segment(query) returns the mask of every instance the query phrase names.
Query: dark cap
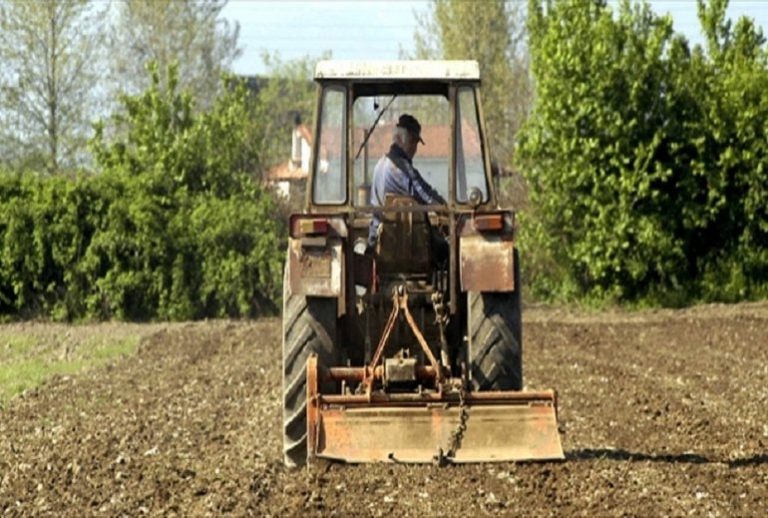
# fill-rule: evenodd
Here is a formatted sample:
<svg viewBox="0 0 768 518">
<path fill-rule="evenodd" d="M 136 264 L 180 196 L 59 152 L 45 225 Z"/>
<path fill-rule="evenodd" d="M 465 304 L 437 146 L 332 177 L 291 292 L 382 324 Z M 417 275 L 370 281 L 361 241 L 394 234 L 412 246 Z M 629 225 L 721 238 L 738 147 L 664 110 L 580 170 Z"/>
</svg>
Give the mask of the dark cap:
<svg viewBox="0 0 768 518">
<path fill-rule="evenodd" d="M 421 132 L 421 126 L 416 118 L 408 114 L 404 114 L 400 116 L 397 125 L 397 127 L 405 128 L 423 144 L 425 143 L 420 134 Z"/>
</svg>

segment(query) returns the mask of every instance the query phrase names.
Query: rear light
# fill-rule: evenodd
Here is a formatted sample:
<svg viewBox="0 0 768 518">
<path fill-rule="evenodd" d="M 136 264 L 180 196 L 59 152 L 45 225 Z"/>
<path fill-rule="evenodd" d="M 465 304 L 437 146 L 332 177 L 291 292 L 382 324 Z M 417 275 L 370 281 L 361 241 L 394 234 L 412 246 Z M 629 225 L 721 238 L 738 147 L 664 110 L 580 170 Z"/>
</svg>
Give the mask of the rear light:
<svg viewBox="0 0 768 518">
<path fill-rule="evenodd" d="M 324 218 L 318 219 L 301 219 L 296 222 L 296 234 L 303 235 L 324 235 L 328 233 L 329 228 L 329 224 L 328 220 Z"/>
<path fill-rule="evenodd" d="M 479 231 L 500 231 L 504 229 L 504 221 L 503 214 L 499 213 L 494 214 L 488 214 L 474 215 L 473 220 L 475 229 Z"/>
<path fill-rule="evenodd" d="M 346 238 L 348 233 L 346 223 L 342 216 L 334 215 L 305 214 L 295 214 L 290 216 L 289 224 L 290 236 L 294 238 L 318 237 L 339 238 Z"/>
</svg>

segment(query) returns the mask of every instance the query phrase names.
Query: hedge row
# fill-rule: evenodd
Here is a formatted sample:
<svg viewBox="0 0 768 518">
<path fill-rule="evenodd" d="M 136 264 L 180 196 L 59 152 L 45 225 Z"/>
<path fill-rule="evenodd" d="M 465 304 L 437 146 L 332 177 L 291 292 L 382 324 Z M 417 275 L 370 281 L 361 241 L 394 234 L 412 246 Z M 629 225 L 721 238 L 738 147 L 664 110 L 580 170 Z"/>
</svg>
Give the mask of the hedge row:
<svg viewBox="0 0 768 518">
<path fill-rule="evenodd" d="M 268 194 L 256 189 L 223 199 L 204 194 L 178 196 L 169 203 L 145 191 L 139 183 L 127 183 L 108 175 L 76 179 L 7 174 L 0 176 L 0 314 L 29 317 L 49 315 L 56 319 L 107 318 L 132 319 L 182 319 L 218 316 L 243 316 L 275 311 L 280 289 L 280 237 L 274 215 L 275 206 Z"/>
<path fill-rule="evenodd" d="M 621 2 L 614 10 L 604 2 L 557 0 L 550 2 L 531 0 L 529 8 L 530 47 L 538 97 L 521 136 L 519 159 L 530 185 L 534 211 L 528 215 L 524 240 L 534 289 L 545 296 L 604 299 L 653 304 L 679 305 L 699 301 L 735 301 L 768 296 L 768 49 L 760 29 L 746 17 L 733 24 L 725 18 L 727 1 L 717 0 L 699 4 L 699 14 L 707 45 L 691 47 L 684 37 L 674 32 L 671 17 L 656 16 L 645 2 Z"/>
<path fill-rule="evenodd" d="M 257 161 L 258 125 L 254 123 L 260 106 L 240 87 L 229 89 L 208 113 L 195 113 L 190 97 L 175 93 L 173 69 L 170 75 L 170 88 L 162 90 L 156 69 L 152 88 L 140 96 L 125 97 L 120 115 L 98 127 L 93 146 L 97 172 L 73 178 L 0 173 L 0 315 L 28 317 L 49 316 L 56 319 L 183 319 L 225 316 L 244 316 L 275 312 L 280 294 L 283 229 L 273 196 L 244 172 Z M 106 126 L 117 137 L 105 138 Z"/>
</svg>

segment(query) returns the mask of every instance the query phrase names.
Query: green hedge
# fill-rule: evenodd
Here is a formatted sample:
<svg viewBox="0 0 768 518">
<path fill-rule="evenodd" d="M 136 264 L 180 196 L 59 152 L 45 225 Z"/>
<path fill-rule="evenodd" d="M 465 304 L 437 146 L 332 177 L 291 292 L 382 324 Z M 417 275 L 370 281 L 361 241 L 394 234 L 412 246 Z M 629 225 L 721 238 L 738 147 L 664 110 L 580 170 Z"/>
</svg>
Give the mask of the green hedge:
<svg viewBox="0 0 768 518">
<path fill-rule="evenodd" d="M 746 18 L 733 25 L 725 19 L 726 1 L 714 0 L 700 5 L 700 15 L 708 47 L 694 47 L 673 31 L 671 18 L 656 16 L 645 2 L 621 2 L 615 12 L 604 2 L 557 0 L 550 2 L 531 0 L 529 7 L 530 47 L 537 94 L 532 113 L 520 136 L 519 161 L 530 185 L 533 210 L 524 219 L 526 257 L 534 290 L 546 297 L 584 298 L 676 305 L 700 301 L 734 301 L 768 296 L 768 93 L 768 53 L 762 33 Z"/>
<path fill-rule="evenodd" d="M 275 312 L 280 290 L 280 266 L 283 244 L 280 225 L 274 218 L 275 204 L 269 194 L 257 188 L 222 199 L 206 194 L 179 196 L 172 207 L 163 207 L 139 185 L 104 175 L 73 180 L 60 177 L 43 178 L 33 175 L 0 174 L 0 314 L 25 317 L 49 316 L 56 319 L 111 318 L 139 320 L 159 318 L 170 319 L 255 315 Z"/>
<path fill-rule="evenodd" d="M 0 172 L 0 314 L 12 317 L 48 316 L 57 319 L 182 319 L 227 316 L 250 316 L 275 312 L 279 303 L 284 232 L 273 196 L 245 173 L 259 162 L 255 143 L 259 141 L 257 118 L 260 107 L 241 86 L 228 88 L 209 113 L 195 113 L 190 97 L 174 92 L 175 71 L 170 70 L 170 88 L 164 92 L 155 69 L 153 85 L 144 95 L 123 98 L 124 109 L 112 120 L 100 125 L 92 143 L 98 173 L 71 178 Z M 117 137 L 105 138 L 105 126 Z"/>
</svg>

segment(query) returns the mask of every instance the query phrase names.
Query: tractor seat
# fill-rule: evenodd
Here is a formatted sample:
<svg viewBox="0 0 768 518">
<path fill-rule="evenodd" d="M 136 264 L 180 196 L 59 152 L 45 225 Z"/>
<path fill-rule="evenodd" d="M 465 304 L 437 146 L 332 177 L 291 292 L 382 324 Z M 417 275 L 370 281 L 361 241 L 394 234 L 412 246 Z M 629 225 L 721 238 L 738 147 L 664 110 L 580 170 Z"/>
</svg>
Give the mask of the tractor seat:
<svg viewBox="0 0 768 518">
<path fill-rule="evenodd" d="M 376 267 L 379 274 L 387 277 L 419 274 L 430 275 L 432 270 L 432 258 L 430 225 L 427 212 L 382 212 L 376 249 Z M 387 194 L 385 200 L 385 207 L 408 207 L 419 205 L 413 199 L 407 196 Z"/>
</svg>

